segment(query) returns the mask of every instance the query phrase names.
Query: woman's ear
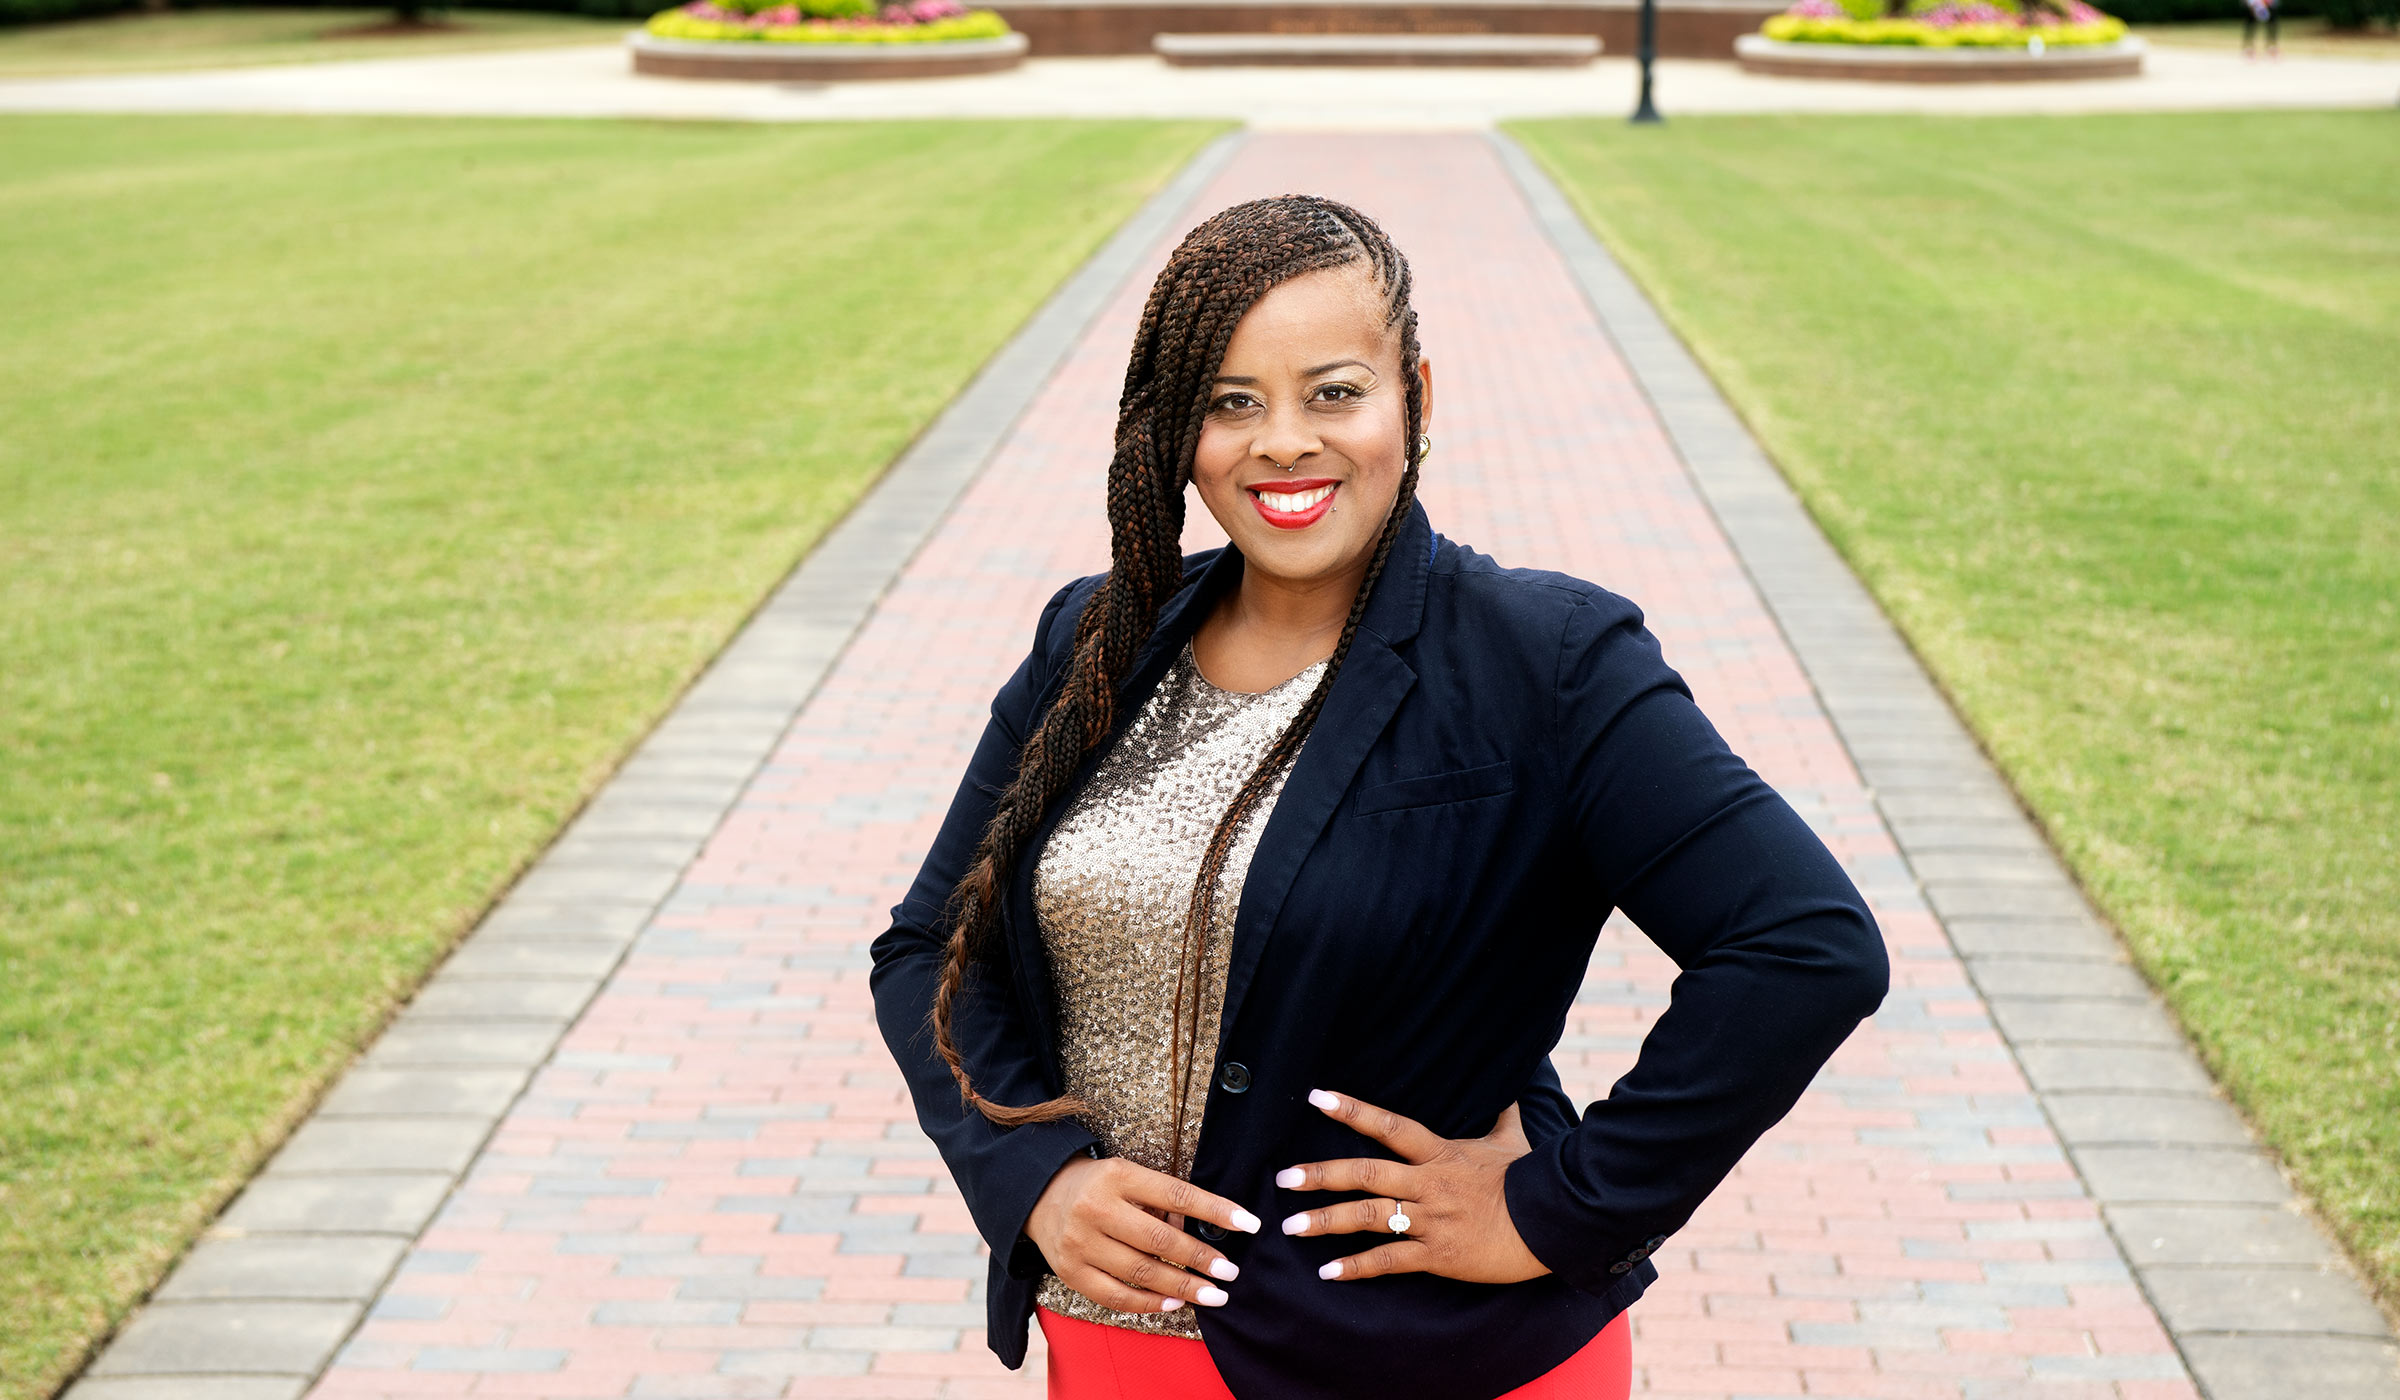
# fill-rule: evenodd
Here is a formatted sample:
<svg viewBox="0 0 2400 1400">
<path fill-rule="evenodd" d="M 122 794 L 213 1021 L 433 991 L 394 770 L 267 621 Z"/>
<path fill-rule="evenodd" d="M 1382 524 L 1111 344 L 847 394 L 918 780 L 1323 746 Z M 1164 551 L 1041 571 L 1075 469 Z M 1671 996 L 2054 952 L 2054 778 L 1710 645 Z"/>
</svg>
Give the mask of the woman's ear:
<svg viewBox="0 0 2400 1400">
<path fill-rule="evenodd" d="M 1419 429 L 1421 433 L 1430 433 L 1434 406 L 1434 390 L 1431 360 L 1420 355 L 1416 371 L 1420 381 L 1420 418 Z M 1414 444 L 1410 444 L 1410 450 L 1414 451 Z"/>
</svg>

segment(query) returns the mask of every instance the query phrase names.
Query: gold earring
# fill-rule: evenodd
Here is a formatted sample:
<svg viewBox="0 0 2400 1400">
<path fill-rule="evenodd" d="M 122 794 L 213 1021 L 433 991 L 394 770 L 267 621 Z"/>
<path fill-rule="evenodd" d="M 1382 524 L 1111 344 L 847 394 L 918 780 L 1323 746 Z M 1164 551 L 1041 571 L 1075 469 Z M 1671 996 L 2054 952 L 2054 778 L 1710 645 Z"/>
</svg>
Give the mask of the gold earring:
<svg viewBox="0 0 2400 1400">
<path fill-rule="evenodd" d="M 1429 434 L 1421 433 L 1417 436 L 1415 447 L 1415 461 L 1420 464 L 1429 456 L 1432 449 L 1432 440 Z"/>
</svg>

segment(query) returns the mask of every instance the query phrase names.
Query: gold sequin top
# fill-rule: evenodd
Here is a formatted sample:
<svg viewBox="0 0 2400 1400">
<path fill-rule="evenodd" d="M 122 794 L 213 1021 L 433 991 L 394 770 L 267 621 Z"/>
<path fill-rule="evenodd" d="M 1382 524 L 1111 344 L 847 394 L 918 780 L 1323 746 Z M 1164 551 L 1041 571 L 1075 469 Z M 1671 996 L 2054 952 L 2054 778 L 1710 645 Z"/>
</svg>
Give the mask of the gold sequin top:
<svg viewBox="0 0 2400 1400">
<path fill-rule="evenodd" d="M 1188 1176 L 1200 1130 L 1218 1035 L 1234 922 L 1249 865 L 1284 781 L 1280 775 L 1235 836 L 1220 877 L 1202 987 L 1201 1059 L 1191 1078 L 1182 1151 L 1173 1162 L 1171 1064 L 1177 958 L 1192 887 L 1210 838 L 1236 793 L 1312 692 L 1328 663 L 1319 662 L 1266 693 L 1223 691 L 1200 675 L 1189 644 L 1057 824 L 1037 861 L 1033 892 L 1039 930 L 1052 966 L 1064 1088 L 1090 1105 L 1083 1123 L 1111 1153 L 1152 1169 Z M 1160 1335 L 1199 1337 L 1193 1308 L 1162 1314 L 1126 1314 L 1102 1306 L 1048 1275 L 1038 1289 L 1037 1304 L 1068 1317 Z"/>
</svg>

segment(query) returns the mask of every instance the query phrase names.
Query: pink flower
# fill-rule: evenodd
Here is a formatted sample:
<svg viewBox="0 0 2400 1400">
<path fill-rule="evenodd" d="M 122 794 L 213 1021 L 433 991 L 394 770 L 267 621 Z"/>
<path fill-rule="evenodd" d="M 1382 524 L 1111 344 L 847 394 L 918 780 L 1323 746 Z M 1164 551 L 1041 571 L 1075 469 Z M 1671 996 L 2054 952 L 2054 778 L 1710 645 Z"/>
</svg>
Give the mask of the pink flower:
<svg viewBox="0 0 2400 1400">
<path fill-rule="evenodd" d="M 1920 22 L 1938 30 L 1968 25 L 2012 25 L 2018 22 L 2017 17 L 1993 4 L 1978 0 L 1950 0 L 1913 17 Z"/>
</svg>

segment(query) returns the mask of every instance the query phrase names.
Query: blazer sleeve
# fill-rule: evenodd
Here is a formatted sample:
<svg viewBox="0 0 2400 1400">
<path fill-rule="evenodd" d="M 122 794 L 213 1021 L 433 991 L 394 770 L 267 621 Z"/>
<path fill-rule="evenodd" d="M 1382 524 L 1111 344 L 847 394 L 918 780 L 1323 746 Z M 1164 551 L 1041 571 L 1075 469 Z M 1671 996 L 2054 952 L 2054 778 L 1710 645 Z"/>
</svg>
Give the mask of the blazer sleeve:
<svg viewBox="0 0 2400 1400">
<path fill-rule="evenodd" d="M 920 1123 L 950 1169 L 982 1236 L 1013 1274 L 1039 1273 L 1039 1255 L 1016 1247 L 1032 1208 L 1058 1167 L 1097 1140 L 1072 1119 L 1003 1129 L 963 1103 L 956 1082 L 933 1046 L 930 1016 L 949 941 L 943 911 L 973 857 L 1000 791 L 1013 778 L 1019 750 L 1035 719 L 1036 706 L 1048 680 L 1051 633 L 1077 584 L 1070 584 L 1051 600 L 1037 625 L 1033 649 L 995 697 L 989 721 L 922 867 L 887 930 L 872 943 L 870 984 L 880 1030 L 908 1085 Z M 1033 1103 L 1055 1096 L 1048 1057 L 1003 960 L 992 958 L 972 968 L 964 995 L 955 1002 L 954 1033 L 978 1092 L 999 1103 Z"/>
<path fill-rule="evenodd" d="M 1866 904 L 1831 853 L 1792 808 L 1731 752 L 1663 658 L 1632 603 L 1605 594 L 1579 604 L 1564 630 L 1558 662 L 1553 733 L 1565 815 L 1581 872 L 1679 965 L 1669 1007 L 1651 1029 L 1631 1070 L 1566 1133 L 1538 1145 L 1508 1169 L 1505 1195 L 1514 1224 L 1535 1256 L 1566 1281 L 1593 1293 L 1609 1290 L 1685 1223 L 1754 1142 L 1788 1112 L 1820 1067 L 1882 999 L 1888 987 L 1888 957 Z"/>
<path fill-rule="evenodd" d="M 1537 1067 L 1531 1079 L 1516 1101 L 1520 1110 L 1520 1123 L 1530 1144 L 1538 1146 L 1573 1129 L 1578 1119 L 1574 1103 L 1566 1094 L 1552 1060 L 1546 1056 Z"/>
</svg>

